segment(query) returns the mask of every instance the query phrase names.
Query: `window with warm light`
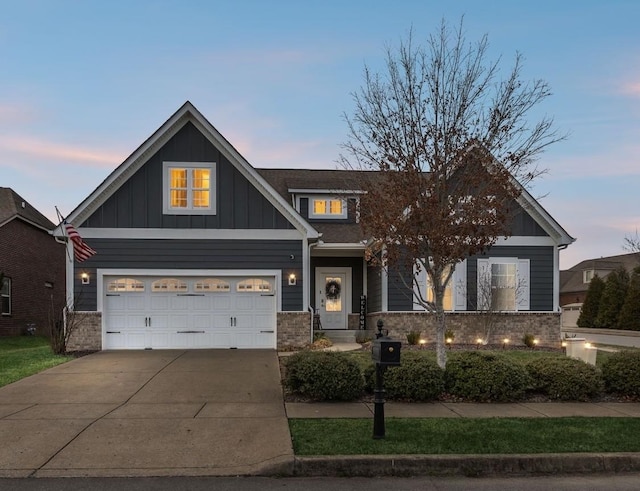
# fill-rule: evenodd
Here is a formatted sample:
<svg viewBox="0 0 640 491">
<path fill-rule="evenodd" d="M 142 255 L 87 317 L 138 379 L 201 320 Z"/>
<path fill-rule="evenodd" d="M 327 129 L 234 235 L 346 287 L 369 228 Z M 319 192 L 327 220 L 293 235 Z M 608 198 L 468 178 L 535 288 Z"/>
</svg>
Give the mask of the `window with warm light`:
<svg viewBox="0 0 640 491">
<path fill-rule="evenodd" d="M 165 162 L 163 165 L 165 190 L 163 210 L 165 214 L 215 214 L 215 163 L 189 162 L 191 163 L 173 162 Z"/>
<path fill-rule="evenodd" d="M 347 217 L 346 201 L 338 198 L 319 197 L 311 199 L 310 218 L 334 218 L 338 219 Z"/>
<path fill-rule="evenodd" d="M 445 288 L 443 302 L 443 307 L 445 311 L 453 311 L 452 281 L 451 279 Z M 426 275 L 427 281 L 426 299 L 428 302 L 435 303 L 435 294 L 432 282 L 428 275 Z M 451 267 L 447 266 L 443 275 L 445 278 L 449 273 Z"/>
</svg>

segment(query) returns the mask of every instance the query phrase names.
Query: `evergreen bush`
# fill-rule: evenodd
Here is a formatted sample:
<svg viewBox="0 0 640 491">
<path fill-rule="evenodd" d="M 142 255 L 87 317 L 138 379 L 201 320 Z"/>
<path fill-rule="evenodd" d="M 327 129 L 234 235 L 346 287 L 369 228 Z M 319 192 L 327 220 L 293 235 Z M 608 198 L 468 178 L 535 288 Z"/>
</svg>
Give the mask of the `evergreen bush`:
<svg viewBox="0 0 640 491">
<path fill-rule="evenodd" d="M 331 352 L 323 352 L 303 351 L 290 356 L 286 361 L 286 372 L 284 384 L 291 391 L 317 401 L 326 400 L 340 400 L 344 401 L 357 399 L 361 396 L 364 388 L 364 383 L 361 371 L 357 362 L 341 353 Z"/>
<path fill-rule="evenodd" d="M 618 322 L 618 328 L 621 329 L 640 331 L 640 267 L 636 267 L 633 271 L 631 275 L 626 296 L 619 315 Z"/>
<path fill-rule="evenodd" d="M 598 315 L 599 307 L 602 295 L 605 285 L 604 281 L 596 274 L 592 279 L 589 285 L 584 302 L 582 306 L 580 314 L 577 321 L 577 326 L 585 328 L 591 328 L 596 327 L 596 322 Z"/>
<path fill-rule="evenodd" d="M 541 357 L 527 363 L 526 367 L 532 380 L 532 390 L 543 394 L 553 400 L 572 401 L 587 401 L 600 395 L 604 388 L 601 372 L 595 367 L 580 360 L 564 357 Z"/>
<path fill-rule="evenodd" d="M 483 402 L 504 402 L 521 400 L 524 396 L 531 383 L 527 370 L 524 366 L 494 353 L 489 353 L 478 351 L 454 353 L 447 364 L 445 371 L 445 390 L 451 394 L 469 400 Z"/>
<path fill-rule="evenodd" d="M 635 398 L 640 397 L 640 352 L 636 351 L 623 351 L 613 354 L 602 364 L 602 373 L 606 391 L 612 393 Z"/>
<path fill-rule="evenodd" d="M 607 277 L 599 306 L 596 322 L 596 327 L 609 328 L 617 328 L 619 315 L 626 296 L 629 280 L 629 274 L 622 268 L 610 273 Z"/>
</svg>

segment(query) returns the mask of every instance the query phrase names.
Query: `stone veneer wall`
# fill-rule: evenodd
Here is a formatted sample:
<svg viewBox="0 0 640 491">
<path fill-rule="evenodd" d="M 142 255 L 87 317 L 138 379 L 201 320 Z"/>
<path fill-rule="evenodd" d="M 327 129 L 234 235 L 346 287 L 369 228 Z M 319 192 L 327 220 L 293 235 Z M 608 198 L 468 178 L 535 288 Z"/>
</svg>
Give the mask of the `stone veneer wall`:
<svg viewBox="0 0 640 491">
<path fill-rule="evenodd" d="M 280 349 L 287 347 L 300 347 L 309 343 L 311 339 L 311 313 L 301 311 L 299 312 L 277 312 L 277 348 Z"/>
<path fill-rule="evenodd" d="M 76 351 L 94 351 L 102 349 L 101 324 L 101 312 L 87 312 L 77 311 L 72 314 L 74 317 L 73 321 L 74 327 L 67 344 L 67 351 L 71 352 Z"/>
<path fill-rule="evenodd" d="M 503 344 L 503 339 L 508 338 L 513 346 L 523 345 L 522 337 L 526 334 L 533 334 L 539 341 L 541 346 L 560 347 L 561 339 L 561 313 L 537 312 L 519 312 L 517 313 L 496 313 L 489 338 L 486 342 L 490 344 Z M 435 314 L 422 312 L 381 312 L 367 314 L 367 326 L 369 330 L 374 330 L 378 320 L 382 319 L 384 323 L 384 328 L 388 330 L 389 336 L 406 343 L 406 334 L 411 331 L 420 331 L 422 338 L 430 344 L 435 342 Z M 479 314 L 472 312 L 455 312 L 446 314 L 446 328 L 453 331 L 455 338 L 454 343 L 469 344 L 476 344 L 478 338 L 484 339 L 486 335 Z"/>
</svg>

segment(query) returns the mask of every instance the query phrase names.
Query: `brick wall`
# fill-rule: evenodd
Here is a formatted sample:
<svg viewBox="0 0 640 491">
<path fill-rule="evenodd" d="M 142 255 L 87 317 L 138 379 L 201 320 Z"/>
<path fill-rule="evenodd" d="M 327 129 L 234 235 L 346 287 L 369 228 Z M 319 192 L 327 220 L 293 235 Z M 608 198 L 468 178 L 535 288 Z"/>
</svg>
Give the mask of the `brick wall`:
<svg viewBox="0 0 640 491">
<path fill-rule="evenodd" d="M 475 344 L 478 338 L 485 339 L 488 344 L 503 344 L 503 339 L 508 338 L 513 346 L 523 345 L 522 339 L 525 334 L 533 334 L 539 341 L 541 346 L 560 347 L 561 313 L 532 313 L 528 312 L 508 313 L 495 313 L 491 324 L 485 324 L 481 314 L 470 312 L 457 312 L 446 314 L 446 327 L 454 332 L 455 343 L 468 344 Z M 419 312 L 386 312 L 368 314 L 367 319 L 368 330 L 375 329 L 378 319 L 382 319 L 390 337 L 406 342 L 406 334 L 411 331 L 421 331 L 421 337 L 429 343 L 435 343 L 435 314 Z"/>
<path fill-rule="evenodd" d="M 65 301 L 65 272 L 66 250 L 65 246 L 56 242 L 54 238 L 45 231 L 28 224 L 19 219 L 14 219 L 0 228 L 0 271 L 11 279 L 11 316 L 0 316 L 0 335 L 16 335 L 24 333 L 28 324 L 33 324 L 38 334 L 46 335 L 52 311 L 61 312 Z"/>
<path fill-rule="evenodd" d="M 72 331 L 67 344 L 67 351 L 71 352 L 76 351 L 93 351 L 102 349 L 102 343 L 101 324 L 102 314 L 99 312 L 79 312 L 72 313 L 74 317 Z"/>
<path fill-rule="evenodd" d="M 282 349 L 288 347 L 300 347 L 310 342 L 311 322 L 311 316 L 309 312 L 277 312 L 277 348 Z"/>
</svg>

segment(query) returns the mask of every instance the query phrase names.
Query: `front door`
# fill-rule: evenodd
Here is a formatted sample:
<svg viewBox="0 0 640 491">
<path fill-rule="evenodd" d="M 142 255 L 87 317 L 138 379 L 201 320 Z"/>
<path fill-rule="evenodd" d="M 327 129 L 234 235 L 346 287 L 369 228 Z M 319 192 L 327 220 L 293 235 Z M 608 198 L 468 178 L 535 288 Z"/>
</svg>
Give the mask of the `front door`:
<svg viewBox="0 0 640 491">
<path fill-rule="evenodd" d="M 321 325 L 323 329 L 347 329 L 347 316 L 350 306 L 350 293 L 351 288 L 350 284 L 351 268 L 316 268 L 316 309 L 320 317 Z"/>
</svg>

